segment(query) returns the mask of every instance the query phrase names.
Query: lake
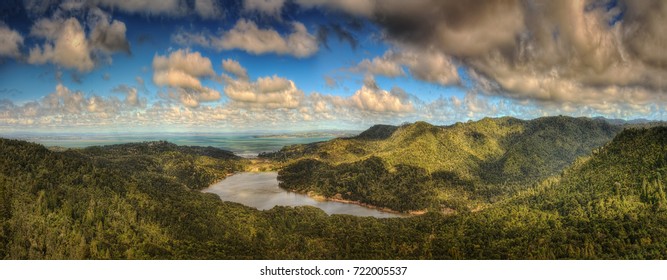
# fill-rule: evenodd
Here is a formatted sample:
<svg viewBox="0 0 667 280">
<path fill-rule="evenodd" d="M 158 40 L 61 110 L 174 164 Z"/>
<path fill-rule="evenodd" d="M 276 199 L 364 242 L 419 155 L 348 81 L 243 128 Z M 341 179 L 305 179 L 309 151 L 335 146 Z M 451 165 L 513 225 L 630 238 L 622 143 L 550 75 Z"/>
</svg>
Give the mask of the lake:
<svg viewBox="0 0 667 280">
<path fill-rule="evenodd" d="M 261 210 L 267 210 L 279 205 L 282 206 L 313 206 L 321 209 L 328 214 L 346 214 L 358 216 L 370 216 L 380 218 L 402 217 L 402 215 L 384 212 L 354 204 L 329 201 L 318 201 L 306 195 L 292 192 L 282 189 L 278 185 L 277 172 L 263 172 L 259 173 L 243 172 L 231 176 L 203 190 L 204 192 L 217 194 L 222 200 L 240 203 Z"/>
</svg>

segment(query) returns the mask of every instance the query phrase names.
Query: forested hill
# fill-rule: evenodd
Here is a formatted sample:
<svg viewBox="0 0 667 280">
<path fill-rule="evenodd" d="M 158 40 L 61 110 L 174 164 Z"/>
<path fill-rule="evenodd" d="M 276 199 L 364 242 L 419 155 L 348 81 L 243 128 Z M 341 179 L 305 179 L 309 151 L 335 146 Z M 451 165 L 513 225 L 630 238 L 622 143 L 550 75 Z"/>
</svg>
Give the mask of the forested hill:
<svg viewBox="0 0 667 280">
<path fill-rule="evenodd" d="M 410 218 L 380 219 L 342 215 L 327 216 L 323 211 L 312 207 L 279 207 L 266 211 L 259 211 L 236 203 L 222 202 L 217 196 L 196 191 L 198 185 L 175 175 L 172 164 L 191 161 L 198 167 L 200 162 L 217 161 L 213 166 L 229 166 L 222 173 L 239 170 L 247 163 L 238 159 L 222 160 L 176 150 L 156 151 L 153 156 L 142 153 L 131 155 L 132 151 L 149 148 L 146 143 L 112 147 L 107 155 L 104 148 L 53 152 L 42 146 L 21 141 L 0 139 L 0 258 L 5 259 L 261 259 L 550 259 L 554 258 L 663 259 L 667 257 L 667 201 L 665 194 L 667 171 L 667 127 L 621 131 L 614 139 L 555 175 L 502 198 L 477 211 L 461 211 L 453 215 L 443 215 L 435 211 Z M 362 163 L 372 166 L 378 157 Z M 194 173 L 214 171 L 197 168 Z M 125 165 L 135 157 L 135 166 Z M 433 181 L 433 175 L 425 174 L 425 179 Z"/>
<path fill-rule="evenodd" d="M 326 196 L 353 200 L 402 211 L 423 209 L 427 208 L 465 210 L 481 207 L 560 172 L 577 158 L 588 154 L 594 149 L 610 141 L 622 128 L 597 119 L 562 117 L 548 117 L 527 121 L 506 117 L 496 119 L 486 118 L 475 122 L 459 123 L 449 126 L 434 126 L 425 122 L 420 122 L 399 126 L 377 125 L 355 137 L 334 139 L 326 142 L 288 146 L 277 152 L 266 156 L 286 163 L 280 173 L 281 187 L 304 192 L 312 191 Z"/>
<path fill-rule="evenodd" d="M 0 258 L 20 259 L 67 258 L 149 258 L 173 256 L 176 245 L 184 239 L 193 240 L 198 236 L 192 233 L 198 231 L 206 232 L 207 225 L 201 224 L 201 206 L 212 201 L 203 200 L 196 190 L 201 189 L 235 171 L 242 171 L 247 162 L 228 152 L 212 148 L 182 147 L 166 142 L 152 142 L 77 149 L 56 152 L 39 145 L 17 140 L 0 139 Z"/>
<path fill-rule="evenodd" d="M 625 129 L 610 143 L 594 151 L 590 157 L 580 159 L 564 171 L 562 175 L 552 177 L 506 201 L 501 202 L 483 211 L 467 215 L 468 229 L 460 235 L 462 243 L 480 242 L 478 246 L 483 249 L 478 254 L 493 258 L 563 258 L 587 259 L 591 258 L 614 259 L 620 258 L 663 259 L 667 256 L 667 199 L 665 194 L 667 181 L 667 127 L 655 127 L 647 129 Z"/>
</svg>

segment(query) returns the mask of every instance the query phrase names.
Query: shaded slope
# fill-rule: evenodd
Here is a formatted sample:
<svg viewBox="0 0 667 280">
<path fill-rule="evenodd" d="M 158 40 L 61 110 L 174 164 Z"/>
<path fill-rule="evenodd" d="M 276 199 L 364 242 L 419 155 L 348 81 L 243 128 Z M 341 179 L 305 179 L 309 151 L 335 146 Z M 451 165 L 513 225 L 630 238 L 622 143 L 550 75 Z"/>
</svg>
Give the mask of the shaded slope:
<svg viewBox="0 0 667 280">
<path fill-rule="evenodd" d="M 664 258 L 667 254 L 667 201 L 665 197 L 667 169 L 667 127 L 657 127 L 649 129 L 629 129 L 622 132 L 611 142 L 602 148 L 595 150 L 591 156 L 580 160 L 565 170 L 562 176 L 555 176 L 526 191 L 477 213 L 466 214 L 456 218 L 467 223 L 466 228 L 455 240 L 455 244 L 447 244 L 446 247 L 467 246 L 462 244 L 479 244 L 479 249 L 474 254 L 461 252 L 466 259 L 476 255 L 494 258 L 558 258 L 597 259 L 634 258 L 639 259 Z"/>
<path fill-rule="evenodd" d="M 556 174 L 569 165 L 578 157 L 589 154 L 592 150 L 609 142 L 621 129 L 617 126 L 611 125 L 603 121 L 584 118 L 548 117 L 533 120 L 525 123 L 525 128 L 523 132 L 513 136 L 506 140 L 506 151 L 499 160 L 485 167 L 481 177 L 492 183 L 511 182 L 519 182 L 523 183 L 543 179 L 549 176 Z"/>
</svg>

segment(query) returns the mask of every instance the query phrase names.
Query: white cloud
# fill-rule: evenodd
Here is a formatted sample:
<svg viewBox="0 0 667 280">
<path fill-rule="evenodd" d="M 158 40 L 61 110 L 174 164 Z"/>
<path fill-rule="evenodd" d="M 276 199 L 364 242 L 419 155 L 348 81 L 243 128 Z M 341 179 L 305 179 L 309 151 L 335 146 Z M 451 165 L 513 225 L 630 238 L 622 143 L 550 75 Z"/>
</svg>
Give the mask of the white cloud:
<svg viewBox="0 0 667 280">
<path fill-rule="evenodd" d="M 214 0 L 195 0 L 195 12 L 201 17 L 205 19 L 212 19 L 216 18 L 221 17 L 222 13 L 221 9 Z"/>
<path fill-rule="evenodd" d="M 402 68 L 405 66 L 413 77 L 420 80 L 443 85 L 451 85 L 460 83 L 460 78 L 452 59 L 440 51 L 431 48 L 423 50 L 412 47 L 403 47 L 387 51 L 380 57 L 375 57 L 372 59 L 364 59 L 356 66 L 350 69 L 353 71 L 360 71 L 375 75 L 380 75 L 388 77 L 394 77 L 406 75 Z"/>
<path fill-rule="evenodd" d="M 389 91 L 379 88 L 371 76 L 367 76 L 361 88 L 348 97 L 316 93 L 310 94 L 308 103 L 314 113 L 319 113 L 332 114 L 337 117 L 348 118 L 362 118 L 377 119 L 383 115 L 390 116 L 403 115 L 414 112 L 419 102 L 418 98 L 414 97 L 397 87 L 395 87 Z"/>
<path fill-rule="evenodd" d="M 450 57 L 439 51 L 432 49 L 419 51 L 415 50 L 404 50 L 397 54 L 397 60 L 402 64 L 406 65 L 411 75 L 415 78 L 424 81 L 435 83 L 441 85 L 451 85 L 460 83 L 460 79 L 456 67 Z"/>
<path fill-rule="evenodd" d="M 91 31 L 88 38 L 82 25 L 76 17 L 64 18 L 55 15 L 51 18 L 43 18 L 38 20 L 33 24 L 30 34 L 45 41 L 41 46 L 37 45 L 31 48 L 28 57 L 28 62 L 32 64 L 41 64 L 50 63 L 84 72 L 92 70 L 99 61 L 111 62 L 111 54 L 121 51 L 128 54 L 132 51 L 126 37 L 126 26 L 122 21 L 112 20 L 110 16 L 101 10 L 93 7 L 87 10 L 88 25 Z"/>
<path fill-rule="evenodd" d="M 405 75 L 405 74 L 399 63 L 392 57 L 394 52 L 388 51 L 381 57 L 376 57 L 371 60 L 367 59 L 363 59 L 353 70 L 362 71 L 376 75 L 380 75 L 388 77 L 392 77 L 401 76 Z"/>
<path fill-rule="evenodd" d="M 6 26 L 4 24 L 1 20 L 0 22 L 0 57 L 6 56 L 7 57 L 18 57 L 21 55 L 20 48 L 23 43 L 24 39 L 17 31 L 13 30 Z"/>
<path fill-rule="evenodd" d="M 81 72 L 89 71 L 93 69 L 94 63 L 91 57 L 91 51 L 82 26 L 76 18 L 70 18 L 66 20 L 50 19 L 41 19 L 36 22 L 32 28 L 31 34 L 35 36 L 44 38 L 48 41 L 41 47 L 37 46 L 30 49 L 28 62 L 34 64 L 54 63 L 69 68 L 74 68 Z"/>
<path fill-rule="evenodd" d="M 36 18 L 41 17 L 54 7 L 60 4 L 61 0 L 22 0 L 24 8 L 29 16 Z"/>
<path fill-rule="evenodd" d="M 107 53 L 117 52 L 121 51 L 130 54 L 130 46 L 126 36 L 126 26 L 123 22 L 116 20 L 111 20 L 107 14 L 98 9 L 92 9 L 90 14 L 93 14 L 97 17 L 90 35 L 90 43 L 93 48 L 97 48 Z"/>
<path fill-rule="evenodd" d="M 74 114 L 81 113 L 86 103 L 88 103 L 83 93 L 79 91 L 73 92 L 66 87 L 59 83 L 56 87 L 56 91 L 44 97 L 43 104 L 46 109 L 50 109 L 53 113 L 67 113 Z"/>
<path fill-rule="evenodd" d="M 124 94 L 125 96 L 124 104 L 129 107 L 135 107 L 142 108 L 146 106 L 146 99 L 139 97 L 137 88 L 125 85 L 119 85 L 112 90 L 113 92 L 120 93 Z"/>
<path fill-rule="evenodd" d="M 389 91 L 366 85 L 363 85 L 361 89 L 355 92 L 353 96 L 351 96 L 349 100 L 352 105 L 362 110 L 366 110 L 376 112 L 405 113 L 414 111 L 414 106 L 408 98 L 395 90 Z"/>
<path fill-rule="evenodd" d="M 191 45 L 193 44 L 213 48 L 219 51 L 237 49 L 245 51 L 252 54 L 261 54 L 274 53 L 282 55 L 291 55 L 299 58 L 308 57 L 314 54 L 318 51 L 318 44 L 316 38 L 310 34 L 304 25 L 299 22 L 292 22 L 292 32 L 283 36 L 274 29 L 266 28 L 268 29 L 259 28 L 256 23 L 250 20 L 240 19 L 236 23 L 230 30 L 223 32 L 218 36 L 209 35 L 202 33 L 189 33 L 182 30 L 171 36 L 173 42 L 183 45 Z"/>
<path fill-rule="evenodd" d="M 202 102 L 216 101 L 220 99 L 220 93 L 213 89 L 203 86 L 200 80 L 203 77 L 214 77 L 215 75 L 210 59 L 201 55 L 199 52 L 191 52 L 188 50 L 177 50 L 172 52 L 167 56 L 155 55 L 153 61 L 153 82 L 159 86 L 166 86 L 170 88 L 169 97 L 179 101 L 184 105 L 190 107 L 197 107 Z"/>
<path fill-rule="evenodd" d="M 248 78 L 247 70 L 242 66 L 241 66 L 239 62 L 232 59 L 226 59 L 222 61 L 222 66 L 224 70 L 234 75 L 238 78 L 240 79 L 247 80 Z"/>
<path fill-rule="evenodd" d="M 155 55 L 153 59 L 153 67 L 154 73 L 153 80 L 156 85 L 163 86 L 180 87 L 184 88 L 199 89 L 202 87 L 199 78 L 205 76 L 214 76 L 215 74 L 210 59 L 204 57 L 198 52 L 191 52 L 188 50 L 177 50 L 172 52 L 167 56 Z"/>
<path fill-rule="evenodd" d="M 303 24 L 296 22 L 293 23 L 294 32 L 284 38 L 276 31 L 272 29 L 261 29 L 252 21 L 240 19 L 232 29 L 224 33 L 221 38 L 212 40 L 212 45 L 220 50 L 240 49 L 255 54 L 273 53 L 282 54 L 289 54 L 298 57 L 306 57 L 315 53 L 318 48 L 315 37 L 309 34 Z"/>
<path fill-rule="evenodd" d="M 240 106 L 246 106 L 268 108 L 272 109 L 279 108 L 297 108 L 301 103 L 304 97 L 303 92 L 297 88 L 294 82 L 277 76 L 261 77 L 253 82 L 246 79 L 233 79 L 229 76 L 223 75 L 224 83 L 225 81 L 224 93 L 232 100 L 239 103 Z"/>
<path fill-rule="evenodd" d="M 47 127 L 62 126 L 66 127 L 87 126 L 96 126 L 96 127 L 113 124 L 115 119 L 121 116 L 134 112 L 135 106 L 124 106 L 124 103 L 114 96 L 108 97 L 103 97 L 95 95 L 87 96 L 80 91 L 73 91 L 61 84 L 57 84 L 54 92 L 47 95 L 40 100 L 28 102 L 22 105 L 16 105 L 9 101 L 0 104 L 0 125 L 32 126 L 43 127 Z"/>
<path fill-rule="evenodd" d="M 279 18 L 280 14 L 282 8 L 285 3 L 285 0 L 244 0 L 244 10 L 249 11 L 256 11 L 267 15 L 272 16 Z"/>
<path fill-rule="evenodd" d="M 92 127 L 101 130 L 108 128 L 166 127 L 173 128 L 181 127 L 190 131 L 232 129 L 265 129 L 269 127 L 320 128 L 324 127 L 339 128 L 347 127 L 357 129 L 368 127 L 376 123 L 398 124 L 408 121 L 424 120 L 436 124 L 450 124 L 454 122 L 493 116 L 502 116 L 510 114 L 524 118 L 532 118 L 548 115 L 566 114 L 576 116 L 598 116 L 605 108 L 584 107 L 573 105 L 550 107 L 531 101 L 515 101 L 468 92 L 464 96 L 441 97 L 429 103 L 423 102 L 396 88 L 388 92 L 377 88 L 369 81 L 354 95 L 347 97 L 317 93 L 302 96 L 298 106 L 287 107 L 269 105 L 284 102 L 284 97 L 272 96 L 276 102 L 261 103 L 260 99 L 268 97 L 257 96 L 249 102 L 231 100 L 227 102 L 210 105 L 200 103 L 201 97 L 192 95 L 186 90 L 178 88 L 172 91 L 185 90 L 183 94 L 176 93 L 172 98 L 180 103 L 174 103 L 164 99 L 145 106 L 141 105 L 144 99 L 137 96 L 138 104 L 133 103 L 135 87 L 117 86 L 117 92 L 125 93 L 125 101 L 114 97 L 87 96 L 79 91 L 73 91 L 59 84 L 55 91 L 42 99 L 18 105 L 6 100 L 0 102 L 0 127 L 65 127 L 69 128 Z M 285 88 L 286 83 L 278 77 L 269 77 L 253 83 L 257 94 L 260 87 L 265 90 L 284 90 L 291 87 L 291 83 Z M 637 117 L 638 112 L 623 108 L 611 107 L 606 116 L 628 118 Z M 643 108 L 634 108 L 645 114 L 664 114 L 667 108 L 648 104 Z M 203 98 L 217 99 L 214 94 Z M 405 105 L 411 105 L 413 109 L 407 111 Z"/>
<path fill-rule="evenodd" d="M 173 88 L 169 91 L 168 96 L 172 99 L 179 101 L 184 106 L 193 108 L 200 106 L 201 102 L 211 102 L 219 100 L 221 98 L 221 94 L 216 90 L 207 87 L 203 87 L 197 90 L 185 88 Z"/>
</svg>

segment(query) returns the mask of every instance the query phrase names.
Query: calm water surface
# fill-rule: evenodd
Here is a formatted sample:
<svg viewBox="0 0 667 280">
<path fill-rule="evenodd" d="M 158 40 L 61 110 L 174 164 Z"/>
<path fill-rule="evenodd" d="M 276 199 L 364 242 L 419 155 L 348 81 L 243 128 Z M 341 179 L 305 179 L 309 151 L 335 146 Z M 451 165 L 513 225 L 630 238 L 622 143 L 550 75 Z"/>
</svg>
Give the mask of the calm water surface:
<svg viewBox="0 0 667 280">
<path fill-rule="evenodd" d="M 249 206 L 254 207 L 260 210 L 268 210 L 278 205 L 285 206 L 303 206 L 307 205 L 316 207 L 321 209 L 328 214 L 346 214 L 358 216 L 369 216 L 381 218 L 401 217 L 401 215 L 383 212 L 378 210 L 367 208 L 359 205 L 328 201 L 318 201 L 305 195 L 287 191 L 278 187 L 277 172 L 269 172 L 255 173 L 245 172 L 236 174 L 203 190 L 205 192 L 217 194 L 222 200 L 240 203 Z"/>
</svg>

